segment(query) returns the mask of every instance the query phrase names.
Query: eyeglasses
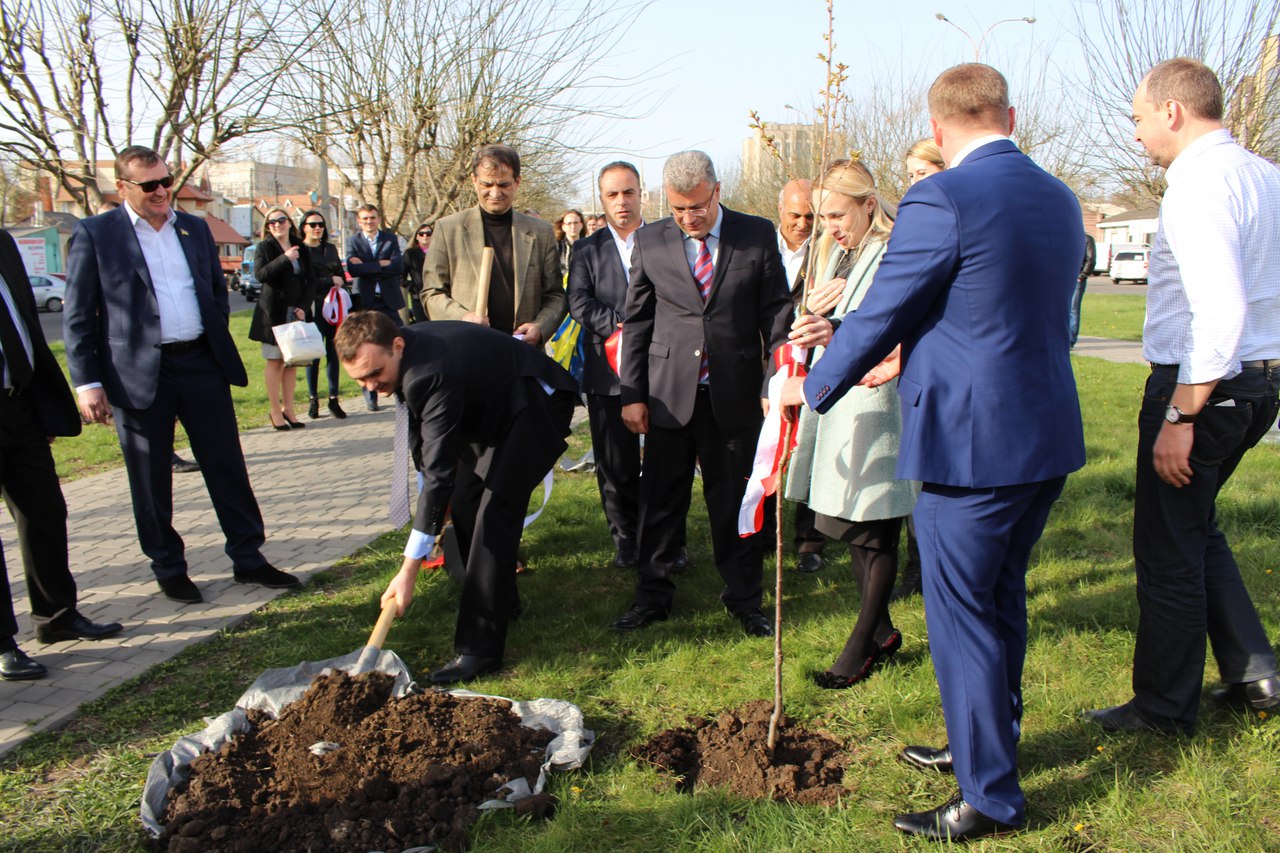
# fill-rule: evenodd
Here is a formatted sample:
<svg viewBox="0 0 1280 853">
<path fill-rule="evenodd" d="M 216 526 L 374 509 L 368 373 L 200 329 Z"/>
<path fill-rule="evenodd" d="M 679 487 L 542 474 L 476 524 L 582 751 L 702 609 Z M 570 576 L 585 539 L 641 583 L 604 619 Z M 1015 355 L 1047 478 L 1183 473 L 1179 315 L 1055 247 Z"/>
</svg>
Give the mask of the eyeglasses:
<svg viewBox="0 0 1280 853">
<path fill-rule="evenodd" d="M 325 223 L 322 221 L 308 221 L 303 223 L 305 227 L 325 228 Z"/>
<path fill-rule="evenodd" d="M 173 186 L 175 178 L 171 174 L 159 179 L 140 182 L 129 179 L 120 179 L 126 183 L 132 184 L 138 187 L 145 193 L 154 193 L 158 188 L 163 187 L 167 189 Z"/>
<path fill-rule="evenodd" d="M 432 236 L 434 231 L 430 230 L 422 230 L 417 232 L 416 236 Z"/>
<path fill-rule="evenodd" d="M 267 220 L 267 224 L 273 226 L 289 223 L 288 217 L 276 217 Z"/>
<path fill-rule="evenodd" d="M 699 207 L 689 208 L 683 208 L 675 206 L 670 207 L 672 217 L 678 219 L 684 217 L 702 218 L 706 216 L 710 209 L 710 205 L 715 197 L 718 187 L 713 189 L 711 196 Z"/>
</svg>

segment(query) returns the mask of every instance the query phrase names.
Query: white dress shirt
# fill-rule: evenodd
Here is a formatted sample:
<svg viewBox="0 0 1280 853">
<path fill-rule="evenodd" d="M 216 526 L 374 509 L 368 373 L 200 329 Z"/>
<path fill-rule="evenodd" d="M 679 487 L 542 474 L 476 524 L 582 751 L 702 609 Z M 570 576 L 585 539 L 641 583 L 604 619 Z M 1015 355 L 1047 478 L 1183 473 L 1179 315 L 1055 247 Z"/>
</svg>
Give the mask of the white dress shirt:
<svg viewBox="0 0 1280 853">
<path fill-rule="evenodd" d="M 27 363 L 34 368 L 34 352 L 28 330 L 7 282 L 0 274 L 0 295 L 18 333 L 21 343 L 25 350 Z M 0 351 L 5 357 L 3 375 L 3 387 L 7 389 L 12 387 L 8 366 L 9 354 L 2 351 L 4 347 L 0 346 Z"/>
<path fill-rule="evenodd" d="M 1149 257 L 1147 309 L 1143 335 L 1143 356 L 1154 364 L 1179 364 L 1179 383 L 1196 384 L 1235 377 L 1241 371 L 1240 362 L 1280 357 L 1280 242 L 1276 236 L 1276 223 L 1280 221 L 1280 170 L 1236 144 L 1225 128 L 1208 133 L 1188 145 L 1167 169 L 1168 189 L 1163 199 L 1155 242 Z"/>
<path fill-rule="evenodd" d="M 630 271 L 632 251 L 635 244 L 635 238 L 638 228 L 631 231 L 625 238 L 620 236 L 611 224 L 606 224 L 620 257 L 628 286 L 630 282 Z M 643 227 L 644 223 L 642 219 L 639 227 Z"/>
<path fill-rule="evenodd" d="M 124 207 L 134 227 L 151 279 L 160 317 L 160 343 L 169 343 L 195 340 L 204 332 L 192 273 L 180 240 L 196 238 L 189 234 L 179 234 L 175 226 L 176 214 L 171 208 L 165 222 L 158 231 L 131 208 L 126 200 Z"/>
<path fill-rule="evenodd" d="M 949 168 L 955 168 L 961 164 L 963 160 L 979 148 L 990 143 L 1002 140 L 1009 140 L 1008 136 L 1000 134 L 989 134 L 972 140 L 959 151 L 946 166 Z"/>
<path fill-rule="evenodd" d="M 794 251 L 789 249 L 779 229 L 777 233 L 777 242 L 786 275 L 788 289 L 793 288 L 804 261 L 806 249 L 810 243 L 811 237 L 807 237 Z"/>
</svg>

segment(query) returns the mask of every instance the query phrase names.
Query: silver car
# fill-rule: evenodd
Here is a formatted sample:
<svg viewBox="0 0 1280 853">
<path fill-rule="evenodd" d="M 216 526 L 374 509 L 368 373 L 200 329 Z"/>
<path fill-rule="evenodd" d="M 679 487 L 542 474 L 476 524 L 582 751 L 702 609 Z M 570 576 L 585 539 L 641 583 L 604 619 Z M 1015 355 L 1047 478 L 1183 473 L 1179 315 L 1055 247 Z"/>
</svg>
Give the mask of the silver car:
<svg viewBox="0 0 1280 853">
<path fill-rule="evenodd" d="M 65 276 L 59 274 L 44 273 L 29 275 L 38 310 L 60 313 L 63 309 L 66 281 Z"/>
</svg>

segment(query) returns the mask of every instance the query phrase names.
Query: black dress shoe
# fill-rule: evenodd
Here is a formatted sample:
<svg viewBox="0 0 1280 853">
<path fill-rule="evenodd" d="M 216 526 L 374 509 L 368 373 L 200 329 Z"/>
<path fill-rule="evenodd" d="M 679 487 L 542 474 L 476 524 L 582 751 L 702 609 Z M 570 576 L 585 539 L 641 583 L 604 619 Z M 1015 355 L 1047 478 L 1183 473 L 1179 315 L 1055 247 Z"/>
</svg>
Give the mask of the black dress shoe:
<svg viewBox="0 0 1280 853">
<path fill-rule="evenodd" d="M 33 660 L 16 647 L 11 650 L 0 652 L 0 679 L 9 681 L 30 680 L 42 678 L 47 674 L 47 667 Z"/>
<path fill-rule="evenodd" d="M 920 813 L 901 814 L 894 822 L 895 827 L 904 833 L 922 836 L 934 840 L 960 842 L 983 837 L 1001 835 L 1017 831 L 1020 827 L 1001 822 L 982 814 L 964 800 L 962 793 L 958 792 L 949 800 L 935 809 Z"/>
<path fill-rule="evenodd" d="M 638 564 L 638 553 L 633 549 L 620 549 L 616 551 L 612 564 L 614 568 L 623 569 L 636 567 Z"/>
<path fill-rule="evenodd" d="M 803 553 L 799 555 L 795 568 L 798 573 L 815 573 L 821 570 L 824 564 L 823 558 L 820 554 L 809 552 L 811 553 Z"/>
<path fill-rule="evenodd" d="M 1268 678 L 1250 682 L 1229 684 L 1211 691 L 1211 696 L 1214 700 L 1229 707 L 1241 710 L 1267 710 L 1280 706 L 1280 677 L 1273 676 Z"/>
<path fill-rule="evenodd" d="M 286 589 L 300 586 L 299 579 L 282 571 L 277 569 L 268 563 L 258 568 L 245 570 L 234 570 L 233 577 L 237 583 L 256 584 L 271 589 Z"/>
<path fill-rule="evenodd" d="M 653 622 L 666 621 L 668 617 L 667 612 L 661 610 L 634 605 L 625 613 L 613 622 L 610 627 L 615 631 L 624 632 L 638 630 L 646 627 Z"/>
<path fill-rule="evenodd" d="M 686 548 L 682 547 L 676 557 L 672 562 L 670 567 L 672 572 L 678 573 L 683 572 L 689 567 L 689 558 Z"/>
<path fill-rule="evenodd" d="M 911 745 L 902 750 L 899 754 L 899 759 L 905 763 L 919 769 L 947 774 L 953 773 L 952 754 L 948 744 L 940 749 L 917 745 Z"/>
<path fill-rule="evenodd" d="M 200 467 L 197 462 L 184 459 L 175 453 L 172 458 L 171 466 L 174 473 L 191 473 L 200 471 Z"/>
<path fill-rule="evenodd" d="M 197 586 L 185 575 L 157 579 L 162 593 L 171 600 L 184 604 L 199 603 L 203 601 L 201 593 Z"/>
<path fill-rule="evenodd" d="M 769 619 L 760 610 L 753 610 L 739 615 L 740 621 L 745 632 L 751 637 L 770 637 L 774 635 L 774 629 Z"/>
<path fill-rule="evenodd" d="M 100 640 L 119 634 L 123 627 L 120 623 L 94 623 L 77 612 L 73 618 L 57 624 L 44 624 L 36 627 L 36 636 L 38 641 L 45 644 L 64 641 L 85 640 Z"/>
<path fill-rule="evenodd" d="M 1104 709 L 1083 711 L 1082 717 L 1101 726 L 1104 730 L 1112 732 L 1152 732 L 1162 734 L 1176 734 L 1180 731 L 1175 728 L 1158 724 L 1147 719 L 1140 714 L 1131 702 Z"/>
<path fill-rule="evenodd" d="M 430 673 L 428 678 L 431 683 L 441 685 L 473 680 L 483 674 L 495 671 L 502 667 L 502 658 L 461 654 L 442 667 Z"/>
</svg>

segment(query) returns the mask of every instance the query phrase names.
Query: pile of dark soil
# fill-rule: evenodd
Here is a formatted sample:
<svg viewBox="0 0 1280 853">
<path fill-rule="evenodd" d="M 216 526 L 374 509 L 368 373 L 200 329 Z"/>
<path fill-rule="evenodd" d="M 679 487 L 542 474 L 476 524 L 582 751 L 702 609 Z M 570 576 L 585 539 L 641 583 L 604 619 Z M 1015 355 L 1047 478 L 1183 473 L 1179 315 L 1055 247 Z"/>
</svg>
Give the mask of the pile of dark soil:
<svg viewBox="0 0 1280 853">
<path fill-rule="evenodd" d="M 205 753 L 191 764 L 191 780 L 171 793 L 157 845 L 173 853 L 254 853 L 258 851 L 398 851 L 430 844 L 449 851 L 467 848 L 467 829 L 478 815 L 477 807 L 506 782 L 521 775 L 535 782 L 552 732 L 524 727 L 506 701 L 456 697 L 434 691 L 391 701 L 392 677 L 378 672 L 352 677 L 337 671 L 318 678 L 302 698 L 286 707 L 277 721 L 258 711 L 249 712 L 251 729 L 215 753 Z M 309 748 L 323 741 L 339 745 L 327 753 L 314 755 Z"/>
<path fill-rule="evenodd" d="M 725 711 L 714 719 L 690 720 L 687 727 L 663 731 L 629 752 L 632 756 L 675 776 L 678 790 L 690 792 L 696 787 L 726 787 L 744 798 L 759 799 L 766 798 L 804 804 L 834 805 L 850 793 L 843 785 L 845 750 L 840 743 L 825 735 L 794 727 L 784 714 L 772 757 L 766 748 L 772 702 L 752 701 L 736 711 Z"/>
</svg>

